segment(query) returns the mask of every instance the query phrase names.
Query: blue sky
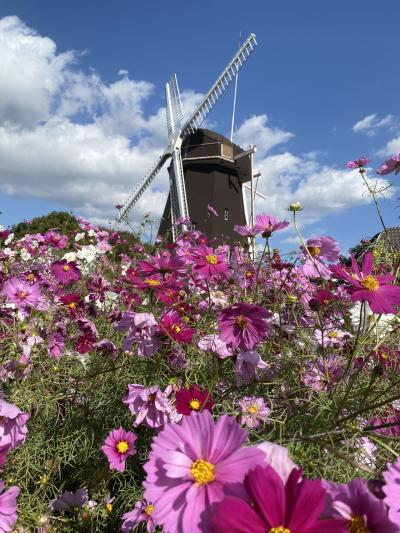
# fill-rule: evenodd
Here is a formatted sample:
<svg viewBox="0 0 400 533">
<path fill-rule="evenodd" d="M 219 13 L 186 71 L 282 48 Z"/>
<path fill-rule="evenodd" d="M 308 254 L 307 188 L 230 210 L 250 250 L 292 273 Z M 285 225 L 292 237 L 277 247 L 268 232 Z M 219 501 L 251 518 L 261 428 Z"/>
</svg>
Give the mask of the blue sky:
<svg viewBox="0 0 400 533">
<path fill-rule="evenodd" d="M 240 36 L 255 32 L 259 44 L 239 77 L 235 140 L 243 144 L 254 143 L 258 146 L 256 165 L 263 171 L 261 190 L 270 200 L 259 202 L 256 209 L 283 217 L 289 201 L 301 200 L 306 209 L 301 213 L 302 229 L 306 237 L 325 234 L 338 238 L 345 250 L 363 237 L 380 231 L 378 220 L 362 189 L 357 176 L 344 170 L 344 162 L 361 155 L 371 156 L 371 178 L 380 162 L 400 149 L 398 42 L 399 0 L 372 1 L 270 0 L 257 1 L 141 2 L 91 0 L 62 2 L 19 0 L 0 1 L 0 55 L 6 63 L 0 74 L 0 179 L 1 223 L 5 225 L 55 209 L 71 210 L 103 223 L 113 217 L 113 205 L 122 201 L 165 145 L 164 84 L 176 71 L 186 110 L 192 109 L 234 53 Z M 166 173 L 159 176 L 132 218 L 137 221 L 147 210 L 159 217 L 167 188 Z M 209 116 L 209 124 L 223 134 L 229 133 L 233 91 L 229 91 Z M 398 225 L 398 177 L 387 176 L 392 185 L 391 197 L 381 202 L 387 226 Z M 286 249 L 295 247 L 290 230 L 275 240 Z"/>
</svg>

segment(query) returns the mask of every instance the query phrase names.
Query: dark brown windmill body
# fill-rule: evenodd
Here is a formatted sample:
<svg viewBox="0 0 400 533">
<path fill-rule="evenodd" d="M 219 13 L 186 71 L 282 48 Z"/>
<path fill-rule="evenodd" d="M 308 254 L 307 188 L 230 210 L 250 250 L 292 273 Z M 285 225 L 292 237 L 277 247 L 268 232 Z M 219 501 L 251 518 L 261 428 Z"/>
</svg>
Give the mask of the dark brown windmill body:
<svg viewBox="0 0 400 533">
<path fill-rule="evenodd" d="M 243 185 L 251 180 L 251 154 L 236 160 L 238 155 L 244 152 L 242 148 L 221 135 L 212 131 L 204 129 L 199 129 L 194 133 L 186 136 L 183 141 L 181 149 L 182 162 L 189 215 L 193 229 L 199 230 L 206 234 L 208 238 L 218 244 L 240 242 L 245 243 L 246 239 L 237 234 L 233 229 L 235 224 L 244 225 L 248 223 Z M 167 200 L 159 230 L 160 235 L 171 235 L 171 212 L 170 195 Z M 218 212 L 218 217 L 208 212 L 208 204 Z M 174 180 L 174 168 L 171 164 L 169 168 L 170 178 Z"/>
</svg>

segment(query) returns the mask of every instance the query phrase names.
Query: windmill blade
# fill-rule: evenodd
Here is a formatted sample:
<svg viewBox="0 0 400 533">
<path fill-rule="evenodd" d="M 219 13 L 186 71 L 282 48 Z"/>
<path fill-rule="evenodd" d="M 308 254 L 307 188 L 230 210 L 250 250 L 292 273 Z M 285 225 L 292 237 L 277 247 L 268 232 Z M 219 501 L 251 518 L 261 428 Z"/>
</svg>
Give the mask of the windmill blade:
<svg viewBox="0 0 400 533">
<path fill-rule="evenodd" d="M 161 169 L 166 161 L 170 156 L 169 152 L 165 152 L 165 153 L 161 155 L 150 170 L 143 179 L 135 190 L 131 193 L 126 201 L 122 207 L 117 218 L 117 222 L 121 222 L 127 215 L 131 208 L 135 205 L 142 195 L 147 188 Z"/>
<path fill-rule="evenodd" d="M 189 213 L 187 201 L 186 191 L 182 161 L 180 148 L 176 147 L 172 155 L 173 161 L 174 178 L 173 179 L 175 187 L 174 188 L 176 192 L 176 206 L 177 204 L 176 218 L 189 218 Z M 171 206 L 175 203 L 172 201 Z M 173 198 L 170 199 L 173 200 L 175 199 Z"/>
<path fill-rule="evenodd" d="M 235 77 L 257 44 L 255 35 L 251 33 L 211 88 L 201 103 L 197 108 L 190 119 L 185 124 L 182 129 L 181 135 L 182 139 L 186 135 L 194 132 L 201 124 L 229 85 L 235 78 Z"/>
<path fill-rule="evenodd" d="M 183 113 L 179 89 L 176 74 L 174 74 L 169 82 L 165 85 L 166 108 L 168 134 L 170 138 L 176 131 L 180 130 L 183 119 Z"/>
</svg>

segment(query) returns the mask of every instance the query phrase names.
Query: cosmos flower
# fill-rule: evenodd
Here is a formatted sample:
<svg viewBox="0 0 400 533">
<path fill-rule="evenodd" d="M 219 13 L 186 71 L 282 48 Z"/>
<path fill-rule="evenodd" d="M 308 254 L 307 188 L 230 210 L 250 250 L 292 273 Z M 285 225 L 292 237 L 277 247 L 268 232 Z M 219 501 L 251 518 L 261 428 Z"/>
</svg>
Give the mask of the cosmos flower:
<svg viewBox="0 0 400 533">
<path fill-rule="evenodd" d="M 266 321 L 269 314 L 263 307 L 239 302 L 230 307 L 224 309 L 219 312 L 217 316 L 218 320 L 219 337 L 229 345 L 235 348 L 240 348 L 246 350 L 251 350 L 268 334 L 268 325 Z"/>
<path fill-rule="evenodd" d="M 53 500 L 50 505 L 52 511 L 68 511 L 74 508 L 81 508 L 85 506 L 91 508 L 95 506 L 96 502 L 89 500 L 88 491 L 86 488 L 80 488 L 73 492 L 67 491 L 62 492 L 58 498 Z"/>
<path fill-rule="evenodd" d="M 20 445 L 25 441 L 28 431 L 26 424 L 30 417 L 30 415 L 21 411 L 17 406 L 9 403 L 0 397 L 0 446 L 9 445 L 14 448 Z"/>
<path fill-rule="evenodd" d="M 242 482 L 248 470 L 265 460 L 263 452 L 254 447 L 241 447 L 248 435 L 237 423 L 234 418 L 224 415 L 215 422 L 208 410 L 201 412 L 193 412 L 190 416 L 184 417 L 179 424 L 169 424 L 154 438 L 148 462 L 144 466 L 147 476 L 144 482 L 145 491 L 144 495 L 147 500 L 154 503 L 154 520 L 170 533 L 188 532 L 197 533 L 209 531 L 213 504 L 223 499 L 225 487 Z"/>
<path fill-rule="evenodd" d="M 349 169 L 362 168 L 368 163 L 371 161 L 369 158 L 365 157 L 360 157 L 360 158 L 347 162 L 345 166 Z"/>
<path fill-rule="evenodd" d="M 325 513 L 329 516 L 346 519 L 347 531 L 362 532 L 394 533 L 396 530 L 393 523 L 388 518 L 385 503 L 369 491 L 366 480 L 359 478 L 353 480 L 346 484 L 337 484 L 324 480 L 323 485 L 327 492 Z"/>
<path fill-rule="evenodd" d="M 201 391 L 197 385 L 191 385 L 188 389 L 182 388 L 178 390 L 175 396 L 176 398 L 176 409 L 178 413 L 185 415 L 190 415 L 194 411 L 201 411 L 205 409 L 212 410 L 214 403 L 212 396 L 207 389 Z"/>
<path fill-rule="evenodd" d="M 173 340 L 177 342 L 184 343 L 190 343 L 195 333 L 195 330 L 186 325 L 182 320 L 179 314 L 175 311 L 169 311 L 161 317 L 160 322 L 158 329 L 159 333 L 160 333 L 169 337 Z"/>
<path fill-rule="evenodd" d="M 382 488 L 385 495 L 384 502 L 389 507 L 389 519 L 398 526 L 400 526 L 400 458 L 393 464 L 387 464 L 387 470 L 382 474 L 386 484 Z"/>
<path fill-rule="evenodd" d="M 53 230 L 48 230 L 44 235 L 45 242 L 51 246 L 56 249 L 62 249 L 66 247 L 68 243 L 68 236 L 64 235 L 61 234 Z"/>
<path fill-rule="evenodd" d="M 390 173 L 394 171 L 396 175 L 400 172 L 400 153 L 397 153 L 387 160 L 378 168 L 377 173 L 381 175 L 385 175 Z"/>
<path fill-rule="evenodd" d="M 237 233 L 242 236 L 247 237 L 252 237 L 256 236 L 259 232 L 259 230 L 254 226 L 246 225 L 240 226 L 242 225 L 235 225 L 233 229 Z"/>
<path fill-rule="evenodd" d="M 261 358 L 258 352 L 254 350 L 248 351 L 241 351 L 237 356 L 235 368 L 236 380 L 236 384 L 239 386 L 243 384 L 248 384 L 254 381 L 258 381 L 259 379 L 257 372 L 257 369 L 265 369 L 269 366 Z"/>
<path fill-rule="evenodd" d="M 146 522 L 146 529 L 147 533 L 151 533 L 155 530 L 156 526 L 152 517 L 154 509 L 154 505 L 148 503 L 144 500 L 136 502 L 134 509 L 130 512 L 126 513 L 122 516 L 123 523 L 120 530 L 124 533 L 130 533 L 135 530 L 138 525 L 143 522 Z"/>
<path fill-rule="evenodd" d="M 200 350 L 207 352 L 211 352 L 216 354 L 222 359 L 233 356 L 233 350 L 227 346 L 225 342 L 221 340 L 219 336 L 215 334 L 211 334 L 203 336 L 198 342 L 198 346 Z"/>
<path fill-rule="evenodd" d="M 358 301 L 367 301 L 371 309 L 374 313 L 380 314 L 397 313 L 396 306 L 400 306 L 400 287 L 392 284 L 395 276 L 388 274 L 372 276 L 373 262 L 373 257 L 371 252 L 366 252 L 363 257 L 362 270 L 359 269 L 356 259 L 352 255 L 352 272 L 347 272 L 343 267 L 334 265 L 330 267 L 333 273 L 336 278 L 345 280 L 351 284 L 351 298 L 353 302 Z"/>
<path fill-rule="evenodd" d="M 55 278 L 63 284 L 66 285 L 74 282 L 79 280 L 81 276 L 80 271 L 75 262 L 69 262 L 63 258 L 62 260 L 54 262 L 51 266 L 51 271 Z"/>
<path fill-rule="evenodd" d="M 222 252 L 217 253 L 210 247 L 203 245 L 197 247 L 193 253 L 193 257 L 195 261 L 193 271 L 202 278 L 207 279 L 214 277 L 224 277 L 228 274 L 229 270 L 226 253 Z"/>
<path fill-rule="evenodd" d="M 137 426 L 144 421 L 151 427 L 156 428 L 162 426 L 167 423 L 172 412 L 172 406 L 168 398 L 169 390 L 162 392 L 157 385 L 147 388 L 139 384 L 128 384 L 128 394 L 123 400 L 133 415 L 137 415 L 133 426 Z"/>
<path fill-rule="evenodd" d="M 125 469 L 127 457 L 135 454 L 136 450 L 133 443 L 136 441 L 137 437 L 133 432 L 127 431 L 121 427 L 111 431 L 106 439 L 102 448 L 109 462 L 109 466 L 111 470 L 116 470 L 122 473 Z"/>
<path fill-rule="evenodd" d="M 16 499 L 19 495 L 20 491 L 19 487 L 13 486 L 6 490 L 4 490 L 5 486 L 1 480 L 0 482 L 0 531 L 5 533 L 13 531 L 13 527 L 17 519 L 17 506 Z"/>
<path fill-rule="evenodd" d="M 266 404 L 264 399 L 260 397 L 250 396 L 245 396 L 237 402 L 237 406 L 240 411 L 240 423 L 243 425 L 253 429 L 254 428 L 258 427 L 265 418 L 268 417 L 271 411 L 269 407 Z"/>
<path fill-rule="evenodd" d="M 29 283 L 21 280 L 16 277 L 11 277 L 4 285 L 1 293 L 6 296 L 9 301 L 13 303 L 18 307 L 31 307 L 36 308 L 42 300 L 40 290 L 38 285 Z"/>
<path fill-rule="evenodd" d="M 160 340 L 156 337 L 157 329 L 157 323 L 152 313 L 144 313 L 124 312 L 118 324 L 117 328 L 121 331 L 129 331 L 123 345 L 123 350 L 130 351 L 133 342 L 137 342 L 137 354 L 144 357 L 151 357 L 157 351 L 160 346 Z"/>
<path fill-rule="evenodd" d="M 215 506 L 216 510 L 212 521 L 214 533 L 225 533 L 229 532 L 242 533 L 263 533 L 267 532 L 280 533 L 345 533 L 342 520 L 320 520 L 324 507 L 324 492 L 320 479 L 310 480 L 301 477 L 302 471 L 293 468 L 286 484 L 271 466 L 258 466 L 247 474 L 245 484 L 249 500 L 228 496 L 220 503 Z"/>
<path fill-rule="evenodd" d="M 207 208 L 208 212 L 214 215 L 215 216 L 219 216 L 217 211 L 209 204 L 208 203 Z"/>
<path fill-rule="evenodd" d="M 319 237 L 310 239 L 306 241 L 307 250 L 302 249 L 303 261 L 304 259 L 303 268 L 304 274 L 313 278 L 322 276 L 325 279 L 329 279 L 331 275 L 329 268 L 325 265 L 325 261 L 334 262 L 338 260 L 340 250 L 338 242 L 334 239 L 327 236 Z"/>
<path fill-rule="evenodd" d="M 256 216 L 255 224 L 253 229 L 257 230 L 257 234 L 261 234 L 262 237 L 267 238 L 271 236 L 273 232 L 284 229 L 289 226 L 289 222 L 285 220 L 285 221 L 278 222 L 277 218 L 271 215 L 261 214 Z"/>
</svg>

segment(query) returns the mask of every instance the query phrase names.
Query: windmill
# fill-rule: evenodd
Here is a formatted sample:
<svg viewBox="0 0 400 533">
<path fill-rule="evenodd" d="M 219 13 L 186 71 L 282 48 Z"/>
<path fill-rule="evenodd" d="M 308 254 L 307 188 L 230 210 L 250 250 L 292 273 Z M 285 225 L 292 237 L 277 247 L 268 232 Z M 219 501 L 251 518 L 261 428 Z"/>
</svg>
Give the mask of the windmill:
<svg viewBox="0 0 400 533">
<path fill-rule="evenodd" d="M 137 187 L 129 196 L 119 211 L 117 222 L 127 221 L 127 215 L 140 198 L 169 158 L 173 158 L 169 171 L 169 179 L 170 189 L 166 207 L 160 228 L 168 222 L 169 228 L 172 232 L 172 237 L 175 242 L 177 230 L 176 223 L 177 219 L 188 220 L 190 215 L 186 183 L 188 178 L 185 172 L 182 157 L 182 148 L 196 152 L 196 144 L 190 143 L 191 138 L 197 140 L 199 133 L 208 139 L 212 133 L 207 130 L 199 130 L 200 126 L 216 103 L 236 76 L 257 44 L 255 34 L 250 34 L 208 92 L 189 119 L 184 124 L 181 101 L 177 79 L 175 73 L 165 87 L 166 108 L 168 137 L 168 145 L 161 156 L 157 159 L 150 170 Z M 220 145 L 219 155 L 214 154 L 219 159 L 230 167 L 229 173 L 230 185 L 240 193 L 243 215 L 240 220 L 235 220 L 235 223 L 248 223 L 244 193 L 244 182 L 252 179 L 252 175 L 248 175 L 249 169 L 241 169 L 241 177 L 239 177 L 240 164 L 234 158 L 244 151 L 223 137 L 215 134 L 211 136 L 215 143 L 199 143 L 209 145 L 216 144 Z M 198 156 L 197 160 L 212 159 L 212 155 Z M 188 228 L 184 222 L 181 227 L 184 232 Z M 196 157 L 187 158 L 195 161 Z M 236 167 L 234 174 L 232 164 Z"/>
</svg>

